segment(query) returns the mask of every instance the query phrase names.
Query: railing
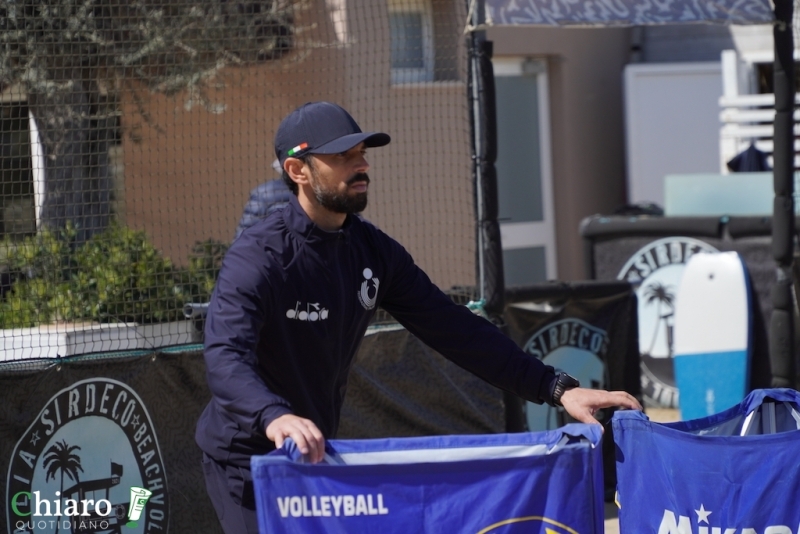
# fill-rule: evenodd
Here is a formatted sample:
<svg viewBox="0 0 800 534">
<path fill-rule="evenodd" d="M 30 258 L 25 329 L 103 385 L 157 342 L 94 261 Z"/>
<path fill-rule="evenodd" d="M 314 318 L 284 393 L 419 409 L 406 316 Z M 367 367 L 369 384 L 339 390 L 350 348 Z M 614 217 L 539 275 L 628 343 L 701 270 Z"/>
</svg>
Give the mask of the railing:
<svg viewBox="0 0 800 534">
<path fill-rule="evenodd" d="M 730 95 L 720 97 L 719 102 L 721 108 L 720 119 L 722 125 L 720 131 L 720 169 L 723 174 L 730 172 L 726 163 L 754 143 L 756 148 L 767 154 L 770 165 L 772 164 L 774 107 L 774 94 L 746 94 L 744 95 Z M 800 167 L 800 139 L 796 138 L 794 142 L 795 158 L 795 168 Z M 795 136 L 800 135 L 800 125 L 795 124 L 794 130 Z M 795 111 L 795 121 L 800 120 L 800 111 Z M 800 105 L 800 95 L 796 95 L 795 103 Z"/>
<path fill-rule="evenodd" d="M 772 165 L 775 96 L 771 93 L 757 93 L 757 65 L 773 64 L 775 53 L 771 50 L 751 51 L 740 53 L 736 50 L 724 50 L 721 55 L 723 94 L 719 99 L 721 128 L 720 133 L 720 169 L 723 174 L 730 173 L 726 163 L 745 150 L 753 143 L 757 149 L 767 154 L 767 161 Z M 794 147 L 796 168 L 800 167 L 800 139 L 797 139 L 800 129 L 796 123 L 794 130 L 795 138 Z M 794 50 L 795 61 L 800 61 L 800 50 Z M 795 104 L 800 103 L 800 95 L 795 95 Z M 794 118 L 797 123 L 800 113 L 796 111 Z"/>
</svg>

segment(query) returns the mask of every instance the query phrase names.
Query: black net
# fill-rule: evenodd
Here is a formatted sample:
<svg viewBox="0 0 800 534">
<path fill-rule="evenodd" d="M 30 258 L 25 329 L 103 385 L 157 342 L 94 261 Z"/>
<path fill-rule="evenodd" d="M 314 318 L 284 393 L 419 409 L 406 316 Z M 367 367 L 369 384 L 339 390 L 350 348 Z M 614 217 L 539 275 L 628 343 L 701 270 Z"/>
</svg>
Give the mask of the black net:
<svg viewBox="0 0 800 534">
<path fill-rule="evenodd" d="M 307 101 L 332 100 L 349 110 L 365 131 L 385 131 L 393 137 L 390 146 L 369 150 L 371 194 L 364 216 L 404 244 L 437 284 L 468 301 L 475 285 L 475 231 L 465 37 L 466 5 L 460 0 L 390 0 L 383 2 L 328 0 L 271 1 L 179 0 L 5 0 L 0 3 L 0 167 L 2 171 L 0 272 L 2 360 L 16 360 L 118 350 L 147 349 L 196 341 L 195 321 L 185 319 L 186 305 L 207 303 L 221 260 L 238 229 L 263 216 L 283 193 L 274 165 L 273 137 L 281 118 Z"/>
</svg>

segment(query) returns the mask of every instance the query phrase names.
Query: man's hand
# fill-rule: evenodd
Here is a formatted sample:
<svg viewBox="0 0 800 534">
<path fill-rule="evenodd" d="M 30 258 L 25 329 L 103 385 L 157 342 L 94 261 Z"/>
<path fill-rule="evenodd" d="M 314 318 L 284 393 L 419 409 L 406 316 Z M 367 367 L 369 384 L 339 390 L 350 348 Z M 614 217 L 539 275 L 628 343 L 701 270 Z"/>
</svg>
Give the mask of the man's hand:
<svg viewBox="0 0 800 534">
<path fill-rule="evenodd" d="M 302 454 L 313 464 L 323 460 L 325 448 L 325 439 L 318 427 L 310 420 L 291 414 L 285 414 L 272 421 L 266 428 L 266 437 L 274 442 L 277 448 L 281 448 L 286 437 L 291 437 Z"/>
<path fill-rule="evenodd" d="M 593 415 L 600 409 L 616 406 L 629 409 L 642 410 L 640 403 L 631 395 L 623 391 L 610 391 L 582 388 L 575 388 L 565 391 L 561 397 L 560 402 L 569 415 L 582 423 L 599 424 Z"/>
</svg>

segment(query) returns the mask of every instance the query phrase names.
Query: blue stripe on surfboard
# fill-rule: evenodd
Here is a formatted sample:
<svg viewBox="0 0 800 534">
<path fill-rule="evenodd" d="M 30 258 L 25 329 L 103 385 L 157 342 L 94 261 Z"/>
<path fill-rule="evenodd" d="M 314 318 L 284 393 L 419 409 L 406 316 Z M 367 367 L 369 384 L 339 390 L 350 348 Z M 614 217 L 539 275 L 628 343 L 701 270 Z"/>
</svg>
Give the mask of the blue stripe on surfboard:
<svg viewBox="0 0 800 534">
<path fill-rule="evenodd" d="M 749 376 L 749 354 L 747 349 L 740 350 L 693 354 L 675 354 L 674 361 L 675 378 L 679 391 L 679 403 L 682 420 L 695 419 L 718 413 L 740 402 L 746 396 Z"/>
</svg>

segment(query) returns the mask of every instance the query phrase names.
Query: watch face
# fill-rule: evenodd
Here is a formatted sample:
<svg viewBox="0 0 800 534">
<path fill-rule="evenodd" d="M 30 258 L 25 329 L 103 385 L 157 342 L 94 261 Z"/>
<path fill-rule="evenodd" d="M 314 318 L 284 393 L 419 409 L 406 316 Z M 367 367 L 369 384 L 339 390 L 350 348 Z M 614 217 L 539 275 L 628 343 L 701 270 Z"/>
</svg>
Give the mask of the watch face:
<svg viewBox="0 0 800 534">
<path fill-rule="evenodd" d="M 565 390 L 577 387 L 579 387 L 580 383 L 577 379 L 566 373 L 560 373 L 558 381 L 563 385 Z"/>
</svg>

